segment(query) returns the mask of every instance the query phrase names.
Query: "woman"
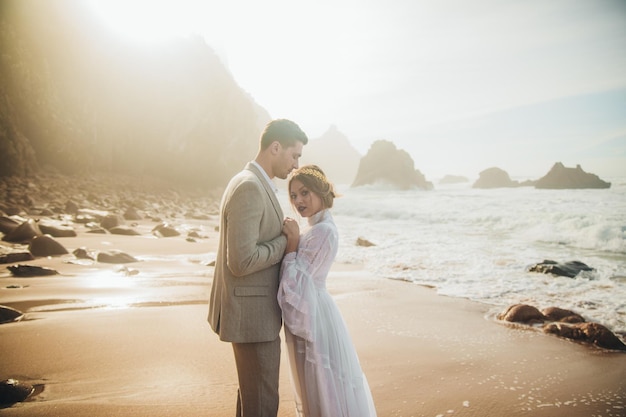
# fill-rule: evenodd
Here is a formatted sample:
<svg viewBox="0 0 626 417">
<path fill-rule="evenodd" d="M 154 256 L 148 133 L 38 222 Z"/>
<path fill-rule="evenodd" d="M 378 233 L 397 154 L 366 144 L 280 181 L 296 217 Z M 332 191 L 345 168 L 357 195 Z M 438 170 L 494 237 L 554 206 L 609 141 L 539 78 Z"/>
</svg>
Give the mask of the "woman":
<svg viewBox="0 0 626 417">
<path fill-rule="evenodd" d="M 321 169 L 314 165 L 306 165 L 293 172 L 288 184 L 291 203 L 301 216 L 307 218 L 309 227 L 300 236 L 297 221 L 286 218 L 283 232 L 287 237 L 287 248 L 282 264 L 278 301 L 282 309 L 286 339 L 296 397 L 296 406 L 299 417 L 365 417 L 377 416 L 369 387 L 359 363 L 356 351 L 349 336 L 346 325 L 336 304 L 326 289 L 326 279 L 338 249 L 338 233 L 330 212 L 335 196 L 333 187 Z"/>
</svg>

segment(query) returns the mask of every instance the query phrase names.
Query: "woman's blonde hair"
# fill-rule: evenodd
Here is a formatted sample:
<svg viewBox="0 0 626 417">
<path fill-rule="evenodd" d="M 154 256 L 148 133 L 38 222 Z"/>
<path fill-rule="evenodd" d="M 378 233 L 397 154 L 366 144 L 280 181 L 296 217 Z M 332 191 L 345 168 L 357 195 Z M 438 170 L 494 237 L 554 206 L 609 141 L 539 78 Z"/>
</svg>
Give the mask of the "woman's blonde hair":
<svg viewBox="0 0 626 417">
<path fill-rule="evenodd" d="M 299 181 L 312 192 L 321 198 L 324 208 L 331 208 L 333 205 L 334 199 L 337 195 L 332 184 L 328 179 L 320 167 L 312 164 L 303 166 L 292 172 L 290 178 L 289 177 L 288 189 L 291 190 L 291 185 L 293 180 L 296 179 Z"/>
</svg>

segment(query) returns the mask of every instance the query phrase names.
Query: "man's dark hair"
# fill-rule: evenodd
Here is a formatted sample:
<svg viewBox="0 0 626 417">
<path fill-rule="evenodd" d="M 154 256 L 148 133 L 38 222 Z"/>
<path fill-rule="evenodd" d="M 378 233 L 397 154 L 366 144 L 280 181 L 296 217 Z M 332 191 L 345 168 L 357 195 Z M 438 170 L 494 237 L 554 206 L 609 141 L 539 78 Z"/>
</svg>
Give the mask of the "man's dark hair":
<svg viewBox="0 0 626 417">
<path fill-rule="evenodd" d="M 306 145 L 308 141 L 308 137 L 306 135 L 295 122 L 287 119 L 276 119 L 267 124 L 261 136 L 260 145 L 262 150 L 267 148 L 272 142 L 277 141 L 284 147 L 291 147 L 298 141 L 299 141 Z"/>
</svg>

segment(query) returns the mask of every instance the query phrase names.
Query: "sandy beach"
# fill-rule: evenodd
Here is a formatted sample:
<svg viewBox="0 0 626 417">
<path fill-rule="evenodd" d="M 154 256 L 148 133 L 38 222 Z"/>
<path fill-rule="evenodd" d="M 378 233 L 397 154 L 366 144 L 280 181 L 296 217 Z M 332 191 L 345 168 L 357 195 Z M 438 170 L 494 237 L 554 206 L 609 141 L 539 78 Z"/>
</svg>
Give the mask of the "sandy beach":
<svg viewBox="0 0 626 417">
<path fill-rule="evenodd" d="M 77 261 L 73 255 L 39 258 L 27 263 L 56 269 L 60 275 L 28 278 L 12 276 L 4 265 L 0 271 L 0 304 L 26 312 L 24 320 L 0 325 L 0 380 L 12 378 L 34 385 L 37 391 L 25 401 L 0 409 L 4 416 L 206 416 L 227 417 L 235 414 L 236 376 L 230 344 L 220 342 L 205 320 L 217 239 L 216 218 L 205 221 L 201 238 L 191 242 L 184 235 L 159 239 L 151 233 L 154 223 L 145 219 L 134 225 L 140 236 L 87 233 L 79 228 L 77 237 L 57 238 L 70 252 L 83 246 L 92 250 L 120 250 L 138 258 L 139 262 L 122 265 Z M 521 326 L 501 324 L 492 317 L 501 310 L 467 300 L 438 296 L 433 289 L 374 276 L 358 265 L 336 264 L 328 280 L 329 291 L 334 295 L 348 325 L 370 384 L 379 416 L 626 416 L 626 355 L 568 341 Z M 286 359 L 281 367 L 280 417 L 295 416 Z"/>
</svg>

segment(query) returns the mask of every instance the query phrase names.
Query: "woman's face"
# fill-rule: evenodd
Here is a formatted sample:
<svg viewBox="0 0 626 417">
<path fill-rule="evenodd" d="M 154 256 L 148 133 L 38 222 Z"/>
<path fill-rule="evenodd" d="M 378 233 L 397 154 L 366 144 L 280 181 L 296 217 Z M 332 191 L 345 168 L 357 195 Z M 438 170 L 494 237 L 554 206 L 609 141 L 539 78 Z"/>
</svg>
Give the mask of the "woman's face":
<svg viewBox="0 0 626 417">
<path fill-rule="evenodd" d="M 311 217 L 323 209 L 323 204 L 321 198 L 316 194 L 308 189 L 302 182 L 297 179 L 292 179 L 290 186 L 290 199 L 292 204 L 302 217 Z"/>
</svg>

